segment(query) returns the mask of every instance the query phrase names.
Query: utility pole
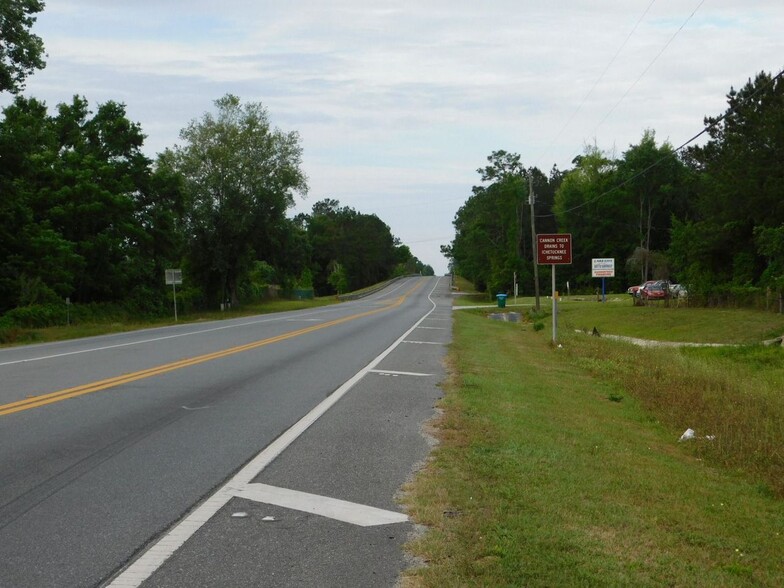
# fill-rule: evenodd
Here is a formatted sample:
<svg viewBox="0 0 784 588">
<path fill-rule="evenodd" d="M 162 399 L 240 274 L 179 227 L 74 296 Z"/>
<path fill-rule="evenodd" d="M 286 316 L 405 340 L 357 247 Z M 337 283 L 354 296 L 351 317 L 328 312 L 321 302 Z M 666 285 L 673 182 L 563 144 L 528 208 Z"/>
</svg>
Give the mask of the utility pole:
<svg viewBox="0 0 784 588">
<path fill-rule="evenodd" d="M 531 216 L 532 250 L 532 256 L 534 277 L 535 295 L 535 308 L 536 312 L 540 312 L 540 294 L 538 276 L 537 249 L 535 223 L 535 214 L 534 210 L 535 196 L 533 186 L 533 179 L 532 174 L 530 171 L 528 175 L 529 185 L 529 200 Z"/>
</svg>

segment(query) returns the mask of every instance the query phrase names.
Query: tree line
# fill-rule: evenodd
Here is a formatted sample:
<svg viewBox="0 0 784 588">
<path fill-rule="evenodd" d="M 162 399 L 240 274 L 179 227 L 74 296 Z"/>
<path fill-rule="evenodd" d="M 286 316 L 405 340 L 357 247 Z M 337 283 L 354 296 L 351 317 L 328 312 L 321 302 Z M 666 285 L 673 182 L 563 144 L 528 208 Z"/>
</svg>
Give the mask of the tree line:
<svg viewBox="0 0 784 588">
<path fill-rule="evenodd" d="M 116 305 L 138 315 L 167 313 L 172 300 L 163 280 L 165 268 L 182 268 L 184 280 L 180 293 L 185 308 L 208 308 L 257 300 L 272 284 L 284 290 L 314 290 L 318 296 L 360 288 L 405 273 L 433 274 L 433 268 L 420 262 L 377 216 L 360 213 L 331 199 L 314 204 L 312 213 L 288 217 L 296 197 L 308 194 L 300 135 L 273 127 L 265 106 L 229 94 L 215 101 L 215 109 L 190 122 L 179 134 L 182 142 L 151 159 L 142 152 L 145 137 L 139 124 L 129 121 L 124 104 L 111 100 L 92 109 L 85 98 L 77 95 L 51 112 L 43 101 L 22 95 L 26 78 L 44 65 L 42 40 L 29 32 L 44 4 L 37 0 L 15 0 L 0 7 L 0 27 L 6 47 L 0 54 L 0 91 L 15 94 L 14 101 L 1 112 L 0 138 L 0 314 L 35 305 L 43 308 L 37 322 L 48 322 L 47 304 L 59 319 L 64 300 L 81 305 Z"/>
<path fill-rule="evenodd" d="M 363 214 L 330 199 L 314 204 L 312 213 L 288 218 L 295 196 L 307 193 L 307 180 L 301 166 L 302 149 L 298 134 L 273 128 L 266 110 L 260 103 L 243 103 L 236 96 L 228 95 L 216 101 L 216 113 L 207 113 L 181 131 L 182 144 L 164 151 L 153 161 L 142 152 L 144 136 L 139 125 L 128 120 L 123 104 L 108 101 L 92 112 L 85 98 L 77 97 L 51 115 L 43 102 L 19 95 L 4 111 L 0 126 L 0 216 L 0 307 L 4 312 L 19 306 L 62 302 L 67 296 L 73 303 L 118 302 L 145 313 L 165 312 L 171 300 L 164 283 L 164 268 L 183 268 L 183 303 L 196 308 L 214 308 L 220 303 L 237 304 L 257 299 L 271 283 L 285 289 L 313 289 L 320 295 L 361 288 L 403 273 L 434 273 L 393 236 L 388 226 L 375 215 Z"/>
<path fill-rule="evenodd" d="M 691 293 L 706 302 L 737 302 L 769 290 L 780 293 L 784 288 L 784 84 L 781 73 L 774 76 L 762 71 L 739 90 L 729 89 L 726 113 L 705 118 L 707 142 L 677 150 L 669 142 L 657 143 L 654 130 L 645 130 L 640 140 L 617 157 L 592 145 L 574 159 L 572 168 L 564 172 L 554 167 L 546 177 L 538 168 L 525 168 L 517 154 L 497 150 L 488 157 L 488 164 L 478 170 L 481 182 L 454 217 L 455 239 L 442 249 L 455 271 L 491 293 L 510 291 L 515 272 L 522 292 L 533 293 L 529 180 L 535 194 L 534 217 L 536 233 L 572 233 L 573 264 L 557 268 L 559 287 L 592 292 L 599 282 L 591 278 L 591 258 L 615 258 L 617 275 L 609 284 L 616 292 L 649 279 L 666 279 L 687 284 Z M 543 265 L 541 273 L 546 278 L 550 269 Z"/>
</svg>

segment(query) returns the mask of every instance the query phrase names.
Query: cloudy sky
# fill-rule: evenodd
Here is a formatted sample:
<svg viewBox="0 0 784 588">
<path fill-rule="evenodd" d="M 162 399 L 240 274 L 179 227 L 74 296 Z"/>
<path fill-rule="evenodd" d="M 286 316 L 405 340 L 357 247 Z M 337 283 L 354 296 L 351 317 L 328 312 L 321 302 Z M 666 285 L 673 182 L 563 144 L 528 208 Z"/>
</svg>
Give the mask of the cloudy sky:
<svg viewBox="0 0 784 588">
<path fill-rule="evenodd" d="M 507 0 L 380 0 L 277 0 L 49 0 L 34 29 L 45 41 L 48 66 L 28 80 L 26 94 L 45 100 L 51 108 L 79 93 L 94 105 L 112 99 L 126 104 L 129 118 L 140 123 L 147 137 L 146 150 L 150 156 L 179 142 L 179 129 L 213 107 L 213 101 L 227 93 L 265 104 L 276 127 L 301 134 L 311 193 L 294 210 L 308 212 L 314 203 L 329 196 L 364 213 L 376 213 L 419 258 L 442 274 L 448 268 L 438 249 L 453 238 L 453 216 L 479 181 L 476 171 L 494 149 L 520 153 L 524 164 L 547 171 L 555 164 L 565 170 L 588 143 L 619 155 L 649 128 L 676 147 L 702 129 L 703 116 L 724 113 L 726 92 L 763 70 L 776 74 L 784 65 L 784 2 L 780 0 Z"/>
</svg>

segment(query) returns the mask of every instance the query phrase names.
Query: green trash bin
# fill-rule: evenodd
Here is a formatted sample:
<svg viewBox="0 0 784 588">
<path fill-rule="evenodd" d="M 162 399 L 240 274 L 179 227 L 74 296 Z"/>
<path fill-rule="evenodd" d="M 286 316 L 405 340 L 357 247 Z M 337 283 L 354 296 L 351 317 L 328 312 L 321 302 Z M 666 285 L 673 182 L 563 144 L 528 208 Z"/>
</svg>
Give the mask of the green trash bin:
<svg viewBox="0 0 784 588">
<path fill-rule="evenodd" d="M 506 304 L 507 294 L 502 294 L 500 293 L 496 295 L 498 308 L 505 308 Z"/>
</svg>

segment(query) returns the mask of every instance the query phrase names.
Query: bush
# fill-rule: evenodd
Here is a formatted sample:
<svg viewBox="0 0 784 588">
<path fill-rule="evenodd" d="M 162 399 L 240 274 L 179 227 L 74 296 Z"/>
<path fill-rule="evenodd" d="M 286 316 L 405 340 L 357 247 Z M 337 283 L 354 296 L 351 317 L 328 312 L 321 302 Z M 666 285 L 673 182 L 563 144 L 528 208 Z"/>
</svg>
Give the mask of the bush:
<svg viewBox="0 0 784 588">
<path fill-rule="evenodd" d="M 170 290 L 168 299 L 169 305 L 166 304 L 167 300 L 166 295 L 159 290 L 155 290 L 145 286 L 138 286 L 131 291 L 127 299 L 122 302 L 122 307 L 128 311 L 131 315 L 139 317 L 157 318 L 168 313 L 168 306 L 173 304 Z"/>
<path fill-rule="evenodd" d="M 41 304 L 19 307 L 6 312 L 0 320 L 0 328 L 9 329 L 13 328 L 34 329 L 66 325 L 70 313 L 70 320 L 71 324 L 107 322 L 119 322 L 126 321 L 138 315 L 139 311 L 138 304 L 147 304 L 137 300 L 128 302 L 127 306 L 113 303 L 72 304 L 68 309 L 64 303 Z"/>
<path fill-rule="evenodd" d="M 25 306 L 16 308 L 9 311 L 3 316 L 3 322 L 9 326 L 25 328 L 41 328 L 58 325 L 66 323 L 66 314 L 67 310 L 64 303 L 56 304 L 42 304 Z"/>
<path fill-rule="evenodd" d="M 16 327 L 6 327 L 0 326 L 0 344 L 10 344 L 18 342 L 22 338 L 23 332 L 20 328 Z"/>
<path fill-rule="evenodd" d="M 691 305 L 698 305 L 710 307 L 747 308 L 765 309 L 770 303 L 766 288 L 750 286 L 729 285 L 714 285 L 700 289 L 696 288 L 689 288 L 689 301 Z M 779 293 L 775 292 L 775 298 L 777 299 Z"/>
</svg>

